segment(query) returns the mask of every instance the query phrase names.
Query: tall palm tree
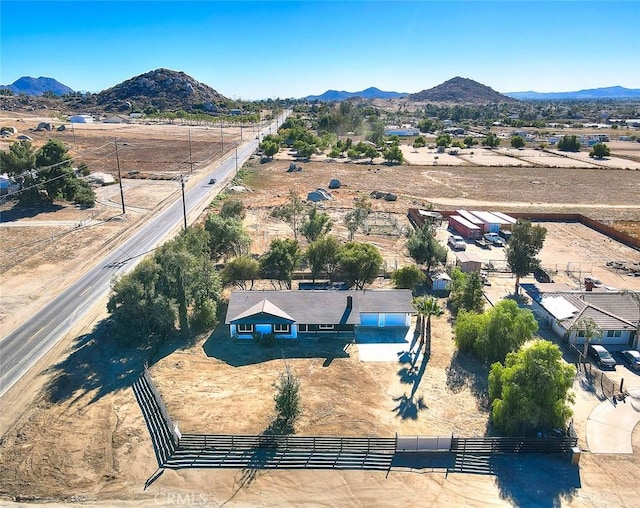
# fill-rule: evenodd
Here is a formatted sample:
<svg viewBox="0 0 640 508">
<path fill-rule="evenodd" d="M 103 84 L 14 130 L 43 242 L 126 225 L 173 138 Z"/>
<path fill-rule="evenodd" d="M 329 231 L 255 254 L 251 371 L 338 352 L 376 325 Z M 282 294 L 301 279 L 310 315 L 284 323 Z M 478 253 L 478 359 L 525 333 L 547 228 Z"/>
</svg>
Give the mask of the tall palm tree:
<svg viewBox="0 0 640 508">
<path fill-rule="evenodd" d="M 413 306 L 418 315 L 418 325 L 420 333 L 420 348 L 425 343 L 425 353 L 430 352 L 431 346 L 431 318 L 441 316 L 444 312 L 437 299 L 433 297 L 417 297 L 413 299 Z"/>
<path fill-rule="evenodd" d="M 412 303 L 413 306 L 417 314 L 417 320 L 416 327 L 419 333 L 420 341 L 420 348 L 422 348 L 424 341 L 425 315 L 426 317 L 426 297 L 414 297 Z"/>
<path fill-rule="evenodd" d="M 576 321 L 570 328 L 578 333 L 582 331 L 582 336 L 584 337 L 583 360 L 585 364 L 589 345 L 592 339 L 601 339 L 603 332 L 591 317 L 583 317 Z"/>
<path fill-rule="evenodd" d="M 444 314 L 444 309 L 440 305 L 438 299 L 431 297 L 427 299 L 425 307 L 426 313 L 426 334 L 425 354 L 429 354 L 431 351 L 431 317 L 438 317 Z"/>
</svg>

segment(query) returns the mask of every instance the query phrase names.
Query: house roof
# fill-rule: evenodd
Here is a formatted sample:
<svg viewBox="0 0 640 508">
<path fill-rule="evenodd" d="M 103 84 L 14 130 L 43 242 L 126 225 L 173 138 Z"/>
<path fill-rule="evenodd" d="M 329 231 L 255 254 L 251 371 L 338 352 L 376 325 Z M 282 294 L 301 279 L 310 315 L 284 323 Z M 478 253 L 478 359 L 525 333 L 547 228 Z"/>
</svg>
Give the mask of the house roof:
<svg viewBox="0 0 640 508">
<path fill-rule="evenodd" d="M 482 259 L 477 255 L 473 253 L 464 251 L 460 251 L 462 252 L 455 252 L 455 256 L 457 260 L 463 263 L 469 262 L 482 263 Z"/>
<path fill-rule="evenodd" d="M 287 321 L 294 322 L 295 320 L 291 317 L 288 314 L 265 298 L 264 298 L 252 306 L 234 317 L 230 318 L 230 322 L 240 321 L 246 318 L 258 315 L 268 315 L 281 318 Z"/>
<path fill-rule="evenodd" d="M 226 324 L 254 321 L 258 316 L 263 317 L 267 314 L 282 319 L 305 324 L 358 324 L 360 320 L 360 313 L 413 313 L 411 292 L 407 290 L 372 290 L 360 291 L 350 290 L 346 291 L 324 290 L 271 290 L 267 291 L 234 291 L 231 295 L 225 321 Z M 351 309 L 348 308 L 348 297 L 351 297 Z"/>
<path fill-rule="evenodd" d="M 632 329 L 636 327 L 640 318 L 640 310 L 638 304 L 632 296 L 626 292 L 596 291 L 559 291 L 547 292 L 538 285 L 522 285 L 530 296 L 556 318 L 565 329 L 569 329 L 582 318 L 591 318 L 601 330 L 617 330 Z"/>
</svg>

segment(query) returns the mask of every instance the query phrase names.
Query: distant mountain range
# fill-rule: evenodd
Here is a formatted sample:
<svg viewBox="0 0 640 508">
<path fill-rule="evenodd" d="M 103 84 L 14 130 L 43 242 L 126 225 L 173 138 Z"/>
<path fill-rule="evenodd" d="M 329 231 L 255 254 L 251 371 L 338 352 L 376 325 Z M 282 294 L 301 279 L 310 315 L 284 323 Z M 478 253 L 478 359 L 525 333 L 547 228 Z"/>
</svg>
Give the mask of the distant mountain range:
<svg viewBox="0 0 640 508">
<path fill-rule="evenodd" d="M 511 92 L 504 94 L 510 97 L 521 100 L 573 100 L 608 99 L 640 98 L 640 89 L 630 89 L 619 86 L 608 87 L 582 90 L 569 92 L 556 92 L 542 93 L 533 91 L 519 92 Z"/>
<path fill-rule="evenodd" d="M 392 91 L 383 91 L 375 87 L 371 87 L 358 92 L 349 92 L 345 91 L 329 90 L 320 95 L 311 95 L 303 98 L 310 101 L 317 100 L 323 102 L 338 102 L 357 97 L 364 99 L 391 99 L 404 97 L 409 94 L 405 93 Z"/>
<path fill-rule="evenodd" d="M 487 86 L 467 78 L 455 77 L 435 87 L 412 94 L 408 96 L 408 101 L 419 102 L 444 102 L 455 103 L 478 104 L 500 103 L 517 102 L 517 100 L 502 94 Z"/>
<path fill-rule="evenodd" d="M 18 79 L 13 83 L 9 85 L 0 85 L 0 89 L 8 89 L 17 94 L 23 93 L 27 95 L 36 96 L 42 95 L 46 92 L 51 92 L 56 95 L 61 96 L 69 93 L 73 93 L 73 89 L 63 84 L 52 78 L 46 77 L 40 77 L 36 78 L 25 76 Z"/>
</svg>

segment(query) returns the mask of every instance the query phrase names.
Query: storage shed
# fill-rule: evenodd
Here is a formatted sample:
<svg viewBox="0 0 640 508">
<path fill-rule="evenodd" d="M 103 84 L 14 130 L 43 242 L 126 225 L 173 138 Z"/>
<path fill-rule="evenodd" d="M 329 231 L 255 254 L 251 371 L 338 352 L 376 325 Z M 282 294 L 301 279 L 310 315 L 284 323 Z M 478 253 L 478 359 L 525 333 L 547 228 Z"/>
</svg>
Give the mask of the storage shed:
<svg viewBox="0 0 640 508">
<path fill-rule="evenodd" d="M 462 217 L 458 215 L 453 215 L 449 217 L 449 226 L 463 237 L 473 239 L 482 236 L 482 228 L 470 222 Z"/>
<path fill-rule="evenodd" d="M 504 220 L 499 218 L 490 212 L 484 211 L 472 211 L 470 212 L 483 222 L 483 230 L 485 233 L 489 232 L 493 232 L 498 233 L 502 225 L 508 223 Z"/>
<path fill-rule="evenodd" d="M 484 228 L 484 224 L 483 221 L 470 212 L 466 210 L 456 210 L 456 214 L 462 217 L 466 220 L 482 229 Z"/>
<path fill-rule="evenodd" d="M 516 224 L 517 223 L 517 219 L 501 212 L 490 212 L 494 215 L 505 222 L 506 223 L 502 224 L 501 229 L 511 231 Z"/>
<path fill-rule="evenodd" d="M 476 255 L 465 251 L 455 252 L 456 260 L 456 266 L 464 273 L 477 272 L 481 272 L 482 260 Z"/>
<path fill-rule="evenodd" d="M 443 272 L 432 272 L 428 274 L 428 278 L 431 284 L 431 289 L 434 291 L 449 291 L 451 283 L 451 277 L 447 273 Z"/>
</svg>

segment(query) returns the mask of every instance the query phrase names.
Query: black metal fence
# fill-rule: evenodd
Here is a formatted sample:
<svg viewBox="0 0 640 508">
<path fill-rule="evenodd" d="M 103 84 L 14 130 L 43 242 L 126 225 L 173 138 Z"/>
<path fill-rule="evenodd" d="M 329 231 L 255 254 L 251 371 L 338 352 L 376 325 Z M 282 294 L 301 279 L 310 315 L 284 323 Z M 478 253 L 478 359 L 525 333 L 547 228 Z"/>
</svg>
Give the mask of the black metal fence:
<svg viewBox="0 0 640 508">
<path fill-rule="evenodd" d="M 481 455 L 527 453 L 541 453 L 554 454 L 570 452 L 577 444 L 577 436 L 572 425 L 558 436 L 531 438 L 487 437 L 464 438 L 451 436 L 441 437 L 415 436 L 373 437 L 270 435 L 181 434 L 169 414 L 160 394 L 146 369 L 134 385 L 133 389 L 148 426 L 160 468 L 178 469 L 183 468 L 287 468 L 388 469 L 398 454 L 419 452 L 424 453 L 445 452 L 470 456 Z"/>
</svg>

